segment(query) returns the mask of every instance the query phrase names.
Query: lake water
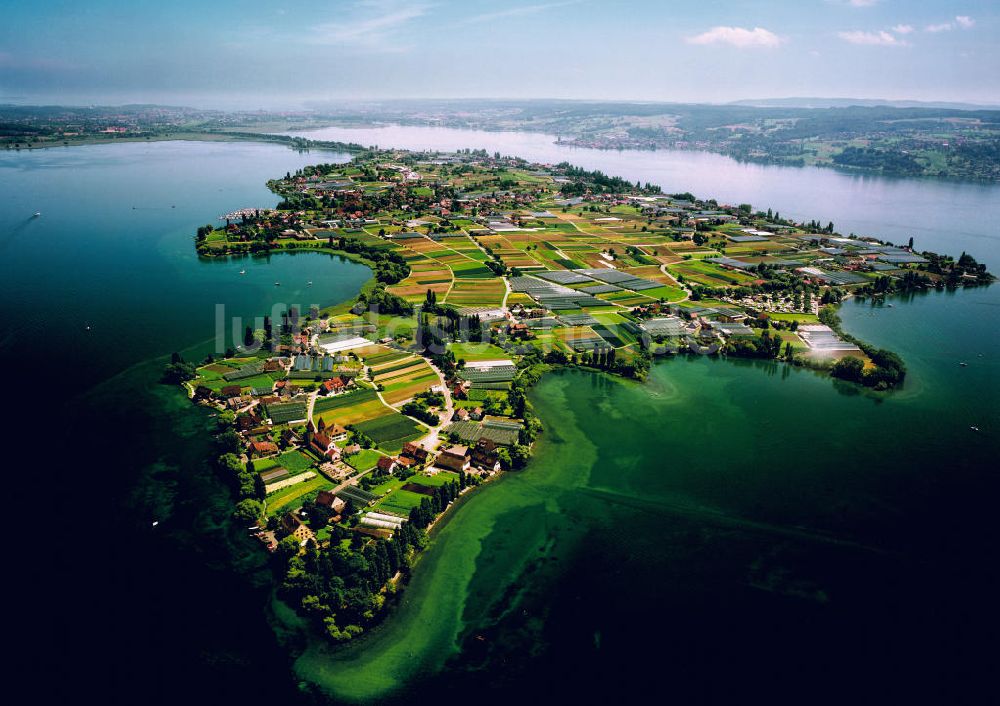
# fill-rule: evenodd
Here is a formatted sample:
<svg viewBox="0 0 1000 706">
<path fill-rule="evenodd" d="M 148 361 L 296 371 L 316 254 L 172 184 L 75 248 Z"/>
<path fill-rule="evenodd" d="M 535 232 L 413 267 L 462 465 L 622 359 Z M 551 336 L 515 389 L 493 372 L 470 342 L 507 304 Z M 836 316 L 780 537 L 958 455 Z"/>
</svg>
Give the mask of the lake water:
<svg viewBox="0 0 1000 706">
<path fill-rule="evenodd" d="M 21 578 L 35 600 L 21 604 L 34 630 L 22 651 L 58 677 L 38 688 L 74 697 L 97 692 L 111 702 L 308 702 L 296 680 L 314 681 L 343 700 L 400 698 L 507 700 L 531 697 L 583 701 L 664 693 L 684 702 L 763 693 L 809 703 L 857 695 L 963 702 L 991 666 L 986 640 L 995 638 L 996 528 L 991 509 L 997 489 L 1000 288 L 919 295 L 890 307 L 851 301 L 842 311 L 848 330 L 902 354 L 912 372 L 903 391 L 879 397 L 790 366 L 697 358 L 660 363 L 644 386 L 573 371 L 548 376 L 532 394 L 547 428 L 530 467 L 472 495 L 439 532 L 394 615 L 369 638 L 332 655 L 315 642 L 278 630 L 303 655 L 292 665 L 272 628 L 269 572 L 261 551 L 227 523 L 229 495 L 205 466 L 211 421 L 175 390 L 155 384 L 164 356 L 175 350 L 210 351 L 218 302 L 232 315 L 254 315 L 278 303 L 307 305 L 345 300 L 369 277 L 365 268 L 318 254 L 206 263 L 193 256 L 193 229 L 230 209 L 275 203 L 264 180 L 336 155 L 249 144 L 154 143 L 0 154 L 0 356 L 7 369 L 50 372 L 14 389 L 8 415 L 20 410 L 30 454 L 15 458 L 28 481 L 13 503 L 32 512 L 33 537 L 51 551 L 29 553 Z M 568 160 L 606 172 L 821 220 L 892 239 L 915 234 L 919 244 L 1000 262 L 997 187 L 847 176 L 830 170 L 744 166 L 715 155 L 605 152 L 557 147 L 534 135 L 404 129 L 392 133 L 401 147 L 481 147 L 548 161 Z M 386 145 L 385 131 L 351 131 L 325 136 Z"/>
</svg>

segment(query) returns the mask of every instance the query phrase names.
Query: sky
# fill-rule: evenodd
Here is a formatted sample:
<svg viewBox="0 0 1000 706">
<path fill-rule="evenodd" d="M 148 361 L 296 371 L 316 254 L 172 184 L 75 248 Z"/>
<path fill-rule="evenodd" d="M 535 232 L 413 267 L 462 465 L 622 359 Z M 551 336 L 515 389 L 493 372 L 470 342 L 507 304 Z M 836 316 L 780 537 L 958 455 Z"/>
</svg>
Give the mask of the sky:
<svg viewBox="0 0 1000 706">
<path fill-rule="evenodd" d="M 695 102 L 807 96 L 1000 103 L 1000 0 L 512 0 L 503 3 L 480 0 L 171 0 L 0 0 L 0 102 L 82 104 L 157 103 L 212 108 L 298 109 L 312 101 L 406 98 L 550 98 Z"/>
</svg>

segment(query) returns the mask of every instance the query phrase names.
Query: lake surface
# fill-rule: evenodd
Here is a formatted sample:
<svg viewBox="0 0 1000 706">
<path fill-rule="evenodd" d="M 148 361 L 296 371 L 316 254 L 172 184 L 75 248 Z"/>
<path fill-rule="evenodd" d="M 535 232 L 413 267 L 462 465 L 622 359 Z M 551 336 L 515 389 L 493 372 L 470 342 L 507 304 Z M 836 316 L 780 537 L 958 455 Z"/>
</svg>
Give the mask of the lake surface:
<svg viewBox="0 0 1000 706">
<path fill-rule="evenodd" d="M 194 257 L 194 228 L 231 209 L 276 203 L 264 180 L 335 155 L 240 143 L 153 143 L 0 154 L 0 357 L 9 371 L 23 363 L 57 374 L 32 381 L 40 389 L 19 397 L 30 453 L 15 461 L 30 471 L 29 492 L 14 503 L 36 514 L 34 536 L 52 551 L 31 553 L 22 579 L 36 600 L 21 605 L 33 629 L 23 651 L 58 676 L 39 687 L 75 698 L 94 692 L 111 702 L 308 702 L 296 680 L 314 681 L 343 700 L 476 697 L 489 702 L 531 696 L 588 702 L 659 692 L 683 701 L 736 698 L 763 692 L 807 703 L 856 696 L 964 702 L 992 666 L 986 639 L 995 637 L 997 473 L 1000 288 L 919 295 L 890 307 L 850 301 L 842 312 L 848 330 L 901 353 L 911 372 L 903 391 L 879 397 L 790 366 L 695 358 L 659 363 L 644 386 L 575 371 L 549 375 L 531 395 L 547 427 L 530 467 L 472 495 L 440 530 L 395 613 L 367 639 L 334 654 L 290 631 L 273 629 L 270 575 L 261 551 L 227 523 L 230 496 L 206 466 L 212 421 L 175 390 L 155 384 L 165 356 L 175 349 L 202 355 L 214 347 L 216 303 L 232 315 L 253 316 L 277 303 L 307 305 L 345 300 L 369 277 L 366 268 L 316 253 L 211 263 Z M 610 173 L 798 215 L 809 218 L 870 224 L 864 232 L 899 239 L 916 223 L 918 245 L 968 251 L 988 262 L 1000 262 L 995 223 L 1000 201 L 995 187 L 846 176 L 829 170 L 745 166 L 715 155 L 605 152 L 552 146 L 535 135 L 446 132 L 426 147 L 483 147 L 551 162 L 566 159 Z M 366 142 L 383 132 L 353 130 L 328 137 Z M 287 645 L 302 656 L 291 665 Z"/>
</svg>

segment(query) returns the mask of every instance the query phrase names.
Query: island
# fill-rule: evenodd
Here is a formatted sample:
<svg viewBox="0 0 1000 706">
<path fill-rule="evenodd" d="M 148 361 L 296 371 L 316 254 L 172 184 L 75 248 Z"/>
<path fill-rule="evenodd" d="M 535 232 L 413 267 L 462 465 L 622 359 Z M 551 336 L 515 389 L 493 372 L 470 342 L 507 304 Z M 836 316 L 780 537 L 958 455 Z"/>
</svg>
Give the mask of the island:
<svg viewBox="0 0 1000 706">
<path fill-rule="evenodd" d="M 237 501 L 233 515 L 273 554 L 281 598 L 335 644 L 353 640 L 379 622 L 407 582 L 439 519 L 502 474 L 526 467 L 542 425 L 525 393 L 550 369 L 575 366 L 642 381 L 655 359 L 681 355 L 731 356 L 807 367 L 881 395 L 903 383 L 907 368 L 898 355 L 856 339 L 841 329 L 836 307 L 848 297 L 883 298 L 895 292 L 989 285 L 994 277 L 969 254 L 952 257 L 854 234 L 840 235 L 832 223 L 794 222 L 773 211 L 677 193 L 565 164 L 545 165 L 481 151 L 446 153 L 367 149 L 346 163 L 316 164 L 268 183 L 281 200 L 275 209 L 247 206 L 197 230 L 194 244 L 201 257 L 248 257 L 284 252 L 329 252 L 366 264 L 373 276 L 353 301 L 264 313 L 229 349 L 195 362 L 175 354 L 162 375 L 218 417 L 216 469 L 230 481 Z"/>
</svg>

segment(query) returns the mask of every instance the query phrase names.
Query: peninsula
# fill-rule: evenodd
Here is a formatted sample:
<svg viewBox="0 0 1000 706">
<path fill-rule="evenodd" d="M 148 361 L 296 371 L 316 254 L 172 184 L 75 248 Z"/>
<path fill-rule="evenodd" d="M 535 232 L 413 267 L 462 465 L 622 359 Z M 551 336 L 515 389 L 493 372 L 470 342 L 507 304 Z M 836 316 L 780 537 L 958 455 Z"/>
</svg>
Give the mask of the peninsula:
<svg viewBox="0 0 1000 706">
<path fill-rule="evenodd" d="M 185 386 L 193 400 L 218 412 L 217 464 L 240 498 L 234 513 L 275 557 L 283 599 L 333 642 L 351 641 L 377 622 L 405 583 L 437 519 L 469 491 L 504 472 L 525 467 L 542 426 L 525 394 L 552 367 L 582 367 L 642 380 L 656 356 L 715 355 L 773 360 L 813 368 L 881 392 L 902 384 L 907 370 L 899 356 L 855 339 L 840 329 L 835 307 L 848 296 L 881 297 L 901 291 L 986 285 L 995 278 L 968 253 L 956 258 L 852 234 L 839 235 L 833 223 L 794 222 L 748 204 L 725 204 L 562 164 L 543 165 L 473 150 L 454 154 L 367 150 L 347 164 L 317 164 L 268 183 L 281 200 L 276 208 L 245 207 L 197 230 L 195 247 L 204 258 L 314 250 L 339 254 L 369 265 L 374 276 L 353 301 L 303 312 L 294 306 L 259 318 L 230 349 L 196 364 L 174 355 L 163 380 Z"/>
</svg>

